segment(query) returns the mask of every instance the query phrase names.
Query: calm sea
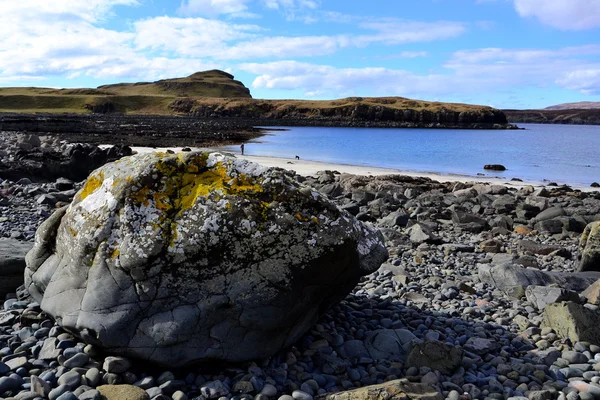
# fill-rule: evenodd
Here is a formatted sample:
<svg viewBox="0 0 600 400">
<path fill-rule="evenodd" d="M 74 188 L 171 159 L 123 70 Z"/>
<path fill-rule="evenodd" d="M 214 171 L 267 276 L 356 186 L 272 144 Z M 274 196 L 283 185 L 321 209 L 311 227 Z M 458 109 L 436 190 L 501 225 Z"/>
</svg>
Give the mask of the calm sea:
<svg viewBox="0 0 600 400">
<path fill-rule="evenodd" d="M 425 129 L 353 128 L 305 127 L 281 127 L 282 131 L 271 131 L 266 135 L 245 145 L 245 153 L 251 155 L 293 158 L 297 154 L 301 159 L 345 164 L 392 168 L 409 171 L 432 172 L 475 176 L 479 173 L 506 178 L 520 178 L 527 181 L 538 181 L 549 180 L 553 182 L 588 185 L 595 181 L 600 182 L 600 126 L 519 124 L 524 130 L 459 130 Z M 484 164 L 503 164 L 508 170 L 503 172 L 490 172 L 483 169 Z M 228 150 L 239 152 L 239 146 L 229 146 Z"/>
</svg>

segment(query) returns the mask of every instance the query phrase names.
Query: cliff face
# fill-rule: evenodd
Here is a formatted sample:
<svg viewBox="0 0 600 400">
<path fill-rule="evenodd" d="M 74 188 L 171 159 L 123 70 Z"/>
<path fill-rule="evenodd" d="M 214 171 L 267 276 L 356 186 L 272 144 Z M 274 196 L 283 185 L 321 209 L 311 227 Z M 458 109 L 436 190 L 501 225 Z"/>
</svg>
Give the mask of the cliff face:
<svg viewBox="0 0 600 400">
<path fill-rule="evenodd" d="M 180 99 L 169 106 L 174 111 L 201 118 L 239 118 L 255 120 L 261 123 L 284 125 L 364 126 L 464 128 L 510 128 L 505 115 L 502 111 L 486 107 L 470 107 L 470 109 L 452 109 L 452 105 L 426 108 L 420 103 L 417 108 L 400 107 L 396 104 L 371 104 L 367 101 L 356 100 L 350 104 L 337 105 L 335 100 L 328 104 L 318 103 L 313 105 L 290 101 L 263 101 L 256 100 L 232 104 L 225 102 L 214 103 L 200 102 L 189 99 Z"/>
</svg>

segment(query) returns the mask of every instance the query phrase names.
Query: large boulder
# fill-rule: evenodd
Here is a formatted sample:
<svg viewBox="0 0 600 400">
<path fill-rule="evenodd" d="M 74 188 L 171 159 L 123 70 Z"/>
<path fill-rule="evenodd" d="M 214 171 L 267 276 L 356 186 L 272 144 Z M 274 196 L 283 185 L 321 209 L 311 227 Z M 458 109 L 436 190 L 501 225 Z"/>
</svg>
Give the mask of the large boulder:
<svg viewBox="0 0 600 400">
<path fill-rule="evenodd" d="M 580 239 L 581 260 L 579 266 L 579 271 L 600 271 L 600 221 L 596 221 L 587 225 Z"/>
<path fill-rule="evenodd" d="M 23 278 L 25 267 L 25 257 L 27 253 L 32 247 L 34 243 L 21 241 L 14 239 L 4 238 L 0 238 L 0 300 L 3 300 L 8 293 L 14 293 L 17 287 L 23 284 Z"/>
<path fill-rule="evenodd" d="M 102 167 L 92 173 L 69 207 L 56 212 L 37 230 L 35 247 L 27 254 L 26 286 L 36 301 L 65 328 L 112 353 L 129 355 L 174 367 L 204 360 L 241 361 L 268 357 L 294 342 L 313 325 L 321 313 L 352 290 L 361 276 L 374 272 L 388 258 L 381 233 L 341 210 L 316 191 L 297 182 L 292 172 L 271 168 L 215 153 L 159 153 L 128 157 Z"/>
</svg>

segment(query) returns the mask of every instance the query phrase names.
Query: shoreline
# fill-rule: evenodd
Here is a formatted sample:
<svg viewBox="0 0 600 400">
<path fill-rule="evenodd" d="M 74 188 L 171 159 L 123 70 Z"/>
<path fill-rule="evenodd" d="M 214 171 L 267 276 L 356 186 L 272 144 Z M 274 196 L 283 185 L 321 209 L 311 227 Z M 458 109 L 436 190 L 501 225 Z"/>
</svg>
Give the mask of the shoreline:
<svg viewBox="0 0 600 400">
<path fill-rule="evenodd" d="M 238 158 L 249 160 L 268 167 L 277 167 L 294 171 L 298 174 L 304 176 L 315 176 L 318 171 L 327 170 L 333 170 L 346 174 L 379 176 L 384 175 L 400 175 L 414 177 L 426 177 L 438 182 L 487 183 L 501 185 L 518 189 L 527 186 L 532 186 L 536 188 L 544 187 L 550 189 L 562 186 L 549 186 L 541 181 L 513 181 L 505 178 L 489 176 L 474 176 L 455 174 L 446 174 L 438 172 L 418 171 L 409 171 L 390 168 L 324 162 L 280 157 L 244 155 L 238 152 L 233 152 L 213 147 L 203 147 L 201 148 L 190 148 L 194 151 L 213 151 L 231 154 Z M 133 150 L 139 153 L 154 151 L 163 151 L 172 150 L 179 153 L 183 147 L 158 148 L 138 147 L 132 147 Z M 576 184 L 566 184 L 571 188 L 587 192 L 599 191 L 600 189 Z"/>
</svg>

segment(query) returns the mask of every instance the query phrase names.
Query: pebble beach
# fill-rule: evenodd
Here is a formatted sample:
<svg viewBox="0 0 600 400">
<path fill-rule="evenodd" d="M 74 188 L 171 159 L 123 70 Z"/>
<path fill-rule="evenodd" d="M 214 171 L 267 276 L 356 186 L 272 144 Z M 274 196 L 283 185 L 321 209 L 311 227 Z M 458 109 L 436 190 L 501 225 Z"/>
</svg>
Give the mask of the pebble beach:
<svg viewBox="0 0 600 400">
<path fill-rule="evenodd" d="M 402 380 L 416 385 L 420 393 L 406 393 L 404 398 L 475 399 L 600 399 L 600 346 L 584 340 L 572 341 L 544 322 L 544 307 L 566 299 L 592 312 L 598 312 L 598 300 L 575 285 L 558 287 L 561 295 L 553 298 L 542 284 L 501 287 L 495 285 L 481 272 L 504 264 L 549 273 L 577 274 L 581 250 L 578 240 L 587 223 L 600 219 L 600 193 L 589 188 L 565 187 L 545 187 L 540 183 L 453 176 L 401 174 L 391 170 L 262 157 L 243 156 L 260 164 L 295 170 L 299 180 L 321 192 L 358 219 L 372 224 L 382 230 L 390 257 L 376 272 L 363 278 L 352 293 L 322 316 L 318 323 L 293 346 L 268 359 L 236 365 L 200 365 L 183 369 L 156 368 L 126 357 L 114 357 L 81 340 L 44 314 L 39 305 L 21 292 L 7 294 L 0 317 L 0 399 L 48 399 L 52 400 L 118 398 L 152 399 L 285 400 L 311 400 L 344 391 Z M 17 181 L 0 181 L 0 248 L 4 254 L 26 252 L 40 223 L 57 207 L 70 201 L 83 184 L 63 178 L 42 184 L 25 177 Z M 3 162 L 14 162 L 19 137 L 7 137 L 0 147 Z"/>
</svg>

